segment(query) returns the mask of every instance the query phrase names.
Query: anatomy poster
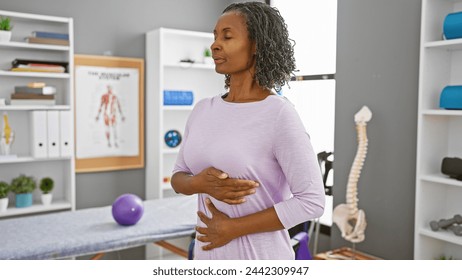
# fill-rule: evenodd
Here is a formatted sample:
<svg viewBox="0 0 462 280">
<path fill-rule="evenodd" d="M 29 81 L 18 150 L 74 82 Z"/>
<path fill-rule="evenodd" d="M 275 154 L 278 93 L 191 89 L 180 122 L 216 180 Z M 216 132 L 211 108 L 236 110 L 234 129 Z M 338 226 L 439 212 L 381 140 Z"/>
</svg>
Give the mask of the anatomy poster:
<svg viewBox="0 0 462 280">
<path fill-rule="evenodd" d="M 75 71 L 76 144 L 76 158 L 80 159 L 115 156 L 135 156 L 139 154 L 139 95 L 139 69 L 86 66 L 76 66 Z"/>
</svg>

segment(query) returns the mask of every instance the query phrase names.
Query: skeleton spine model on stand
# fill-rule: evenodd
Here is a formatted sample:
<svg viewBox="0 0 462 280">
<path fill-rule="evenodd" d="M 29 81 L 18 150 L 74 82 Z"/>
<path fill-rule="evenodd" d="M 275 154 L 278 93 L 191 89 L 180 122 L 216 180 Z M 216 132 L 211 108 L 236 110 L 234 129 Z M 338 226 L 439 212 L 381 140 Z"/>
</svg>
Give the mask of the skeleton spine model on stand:
<svg viewBox="0 0 462 280">
<path fill-rule="evenodd" d="M 333 221 L 339 228 L 344 239 L 353 243 L 353 244 L 361 242 L 365 239 L 365 230 L 367 225 L 365 213 L 362 209 L 358 209 L 358 194 L 357 185 L 367 152 L 368 141 L 366 131 L 367 122 L 372 118 L 372 114 L 367 106 L 363 106 L 355 115 L 355 120 L 358 137 L 358 147 L 356 155 L 350 171 L 347 187 L 346 196 L 346 204 L 340 204 L 335 207 L 333 211 Z"/>
</svg>

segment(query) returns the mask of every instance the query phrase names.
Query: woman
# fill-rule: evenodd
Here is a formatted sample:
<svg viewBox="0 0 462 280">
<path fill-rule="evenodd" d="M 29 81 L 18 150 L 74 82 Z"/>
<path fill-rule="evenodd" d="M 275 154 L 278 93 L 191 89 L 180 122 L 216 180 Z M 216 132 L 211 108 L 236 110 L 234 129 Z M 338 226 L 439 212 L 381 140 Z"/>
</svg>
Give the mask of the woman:
<svg viewBox="0 0 462 280">
<path fill-rule="evenodd" d="M 188 195 L 198 193 L 198 222 L 194 255 L 196 259 L 295 259 L 287 229 L 305 221 L 322 216 L 324 206 L 324 190 L 319 166 L 305 129 L 292 104 L 285 99 L 273 93 L 271 89 L 280 89 L 289 79 L 295 68 L 293 49 L 284 20 L 276 9 L 259 2 L 233 3 L 226 8 L 218 20 L 214 30 L 215 41 L 211 46 L 216 72 L 225 75 L 225 88 L 229 90 L 226 94 L 204 99 L 196 105 L 187 122 L 182 146 L 172 175 L 172 185 L 176 192 Z"/>
</svg>

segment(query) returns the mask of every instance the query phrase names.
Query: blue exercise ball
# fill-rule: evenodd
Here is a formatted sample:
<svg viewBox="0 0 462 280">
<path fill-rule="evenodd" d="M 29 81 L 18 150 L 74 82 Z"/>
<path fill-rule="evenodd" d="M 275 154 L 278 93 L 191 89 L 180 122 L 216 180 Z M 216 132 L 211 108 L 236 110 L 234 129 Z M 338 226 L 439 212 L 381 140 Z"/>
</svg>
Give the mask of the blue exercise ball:
<svg viewBox="0 0 462 280">
<path fill-rule="evenodd" d="M 116 199 L 112 205 L 112 213 L 113 217 L 118 224 L 126 226 L 127 225 L 133 225 L 137 223 L 141 218 L 144 212 L 143 201 L 137 196 L 133 194 L 123 194 Z"/>
</svg>

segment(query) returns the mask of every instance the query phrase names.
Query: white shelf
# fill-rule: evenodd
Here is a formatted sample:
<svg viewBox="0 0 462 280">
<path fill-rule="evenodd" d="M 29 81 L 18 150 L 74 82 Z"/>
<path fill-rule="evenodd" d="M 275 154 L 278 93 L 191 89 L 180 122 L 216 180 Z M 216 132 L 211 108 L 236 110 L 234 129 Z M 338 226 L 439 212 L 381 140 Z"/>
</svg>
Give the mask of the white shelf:
<svg viewBox="0 0 462 280">
<path fill-rule="evenodd" d="M 194 106 L 190 105 L 164 105 L 162 108 L 162 110 L 167 111 L 190 111 L 192 110 Z"/>
<path fill-rule="evenodd" d="M 43 50 L 62 51 L 69 51 L 71 47 L 67 46 L 56 45 L 42 44 L 35 44 L 23 42 L 16 42 L 13 41 L 9 42 L 0 42 L 0 47 L 5 48 L 17 48 L 32 49 Z"/>
<path fill-rule="evenodd" d="M 20 72 L 10 71 L 0 70 L 0 76 L 22 77 L 27 77 L 46 78 L 67 79 L 71 77 L 69 73 L 58 73 L 38 72 Z"/>
<path fill-rule="evenodd" d="M 423 180 L 429 182 L 447 185 L 459 187 L 462 187 L 462 181 L 457 181 L 459 180 L 449 178 L 448 176 L 444 176 L 439 174 L 433 174 L 429 175 L 424 175 L 420 177 L 422 181 Z"/>
<path fill-rule="evenodd" d="M 162 183 L 161 188 L 164 192 L 165 191 L 172 190 L 172 186 L 171 186 L 170 182 L 168 183 Z"/>
<path fill-rule="evenodd" d="M 454 110 L 436 109 L 432 109 L 430 110 L 423 110 L 422 113 L 423 115 L 434 116 L 462 116 L 462 110 Z"/>
<path fill-rule="evenodd" d="M 179 150 L 179 148 L 172 148 L 170 149 L 163 149 L 162 152 L 164 154 L 178 154 Z"/>
<path fill-rule="evenodd" d="M 6 159 L 2 159 L 0 155 L 0 165 L 3 164 L 9 164 L 22 163 L 37 162 L 41 162 L 58 161 L 69 160 L 73 158 L 71 157 L 67 157 L 47 158 L 41 158 L 25 157 L 21 157 Z"/>
<path fill-rule="evenodd" d="M 62 17 L 50 16 L 46 15 L 42 15 L 26 13 L 14 12 L 10 11 L 0 10 L 0 15 L 7 17 L 10 17 L 19 20 L 25 20 L 44 21 L 48 21 L 62 23 L 70 23 L 71 19 L 70 18 Z"/>
<path fill-rule="evenodd" d="M 462 181 L 459 181 L 455 179 L 449 178 L 448 176 L 444 176 L 439 174 L 433 174 L 431 175 L 425 175 L 421 176 L 421 180 L 427 181 L 430 182 L 453 186 L 462 187 Z"/>
<path fill-rule="evenodd" d="M 158 29 L 162 32 L 162 36 L 177 36 L 182 37 L 188 41 L 188 37 L 192 37 L 189 39 L 199 39 L 197 38 L 211 39 L 213 38 L 213 34 L 211 33 L 195 31 L 187 30 L 176 29 L 166 28 L 162 28 Z"/>
<path fill-rule="evenodd" d="M 450 40 L 445 40 L 429 42 L 425 43 L 424 47 L 426 48 L 433 49 L 439 49 L 443 50 L 452 51 L 462 50 L 462 39 L 454 39 Z"/>
<path fill-rule="evenodd" d="M 50 106 L 44 105 L 8 105 L 6 106 L 0 106 L 0 111 L 23 111 L 42 110 L 71 110 L 71 107 L 67 105 L 54 105 Z"/>
<path fill-rule="evenodd" d="M 462 236 L 458 236 L 456 235 L 451 231 L 445 230 L 433 231 L 429 228 L 422 228 L 419 230 L 419 234 L 439 240 L 446 242 L 447 242 L 458 245 L 462 245 Z"/>
<path fill-rule="evenodd" d="M 72 208 L 72 204 L 70 202 L 62 201 L 55 201 L 57 202 L 52 202 L 52 204 L 47 206 L 43 205 L 38 202 L 29 207 L 21 208 L 11 207 L 10 207 L 4 212 L 0 212 L 0 217 L 8 217 L 20 215 L 31 214 L 42 213 L 54 211 L 64 210 L 68 210 Z"/>
<path fill-rule="evenodd" d="M 191 69 L 196 69 L 213 70 L 215 69 L 215 65 L 213 64 L 195 63 L 186 63 L 188 62 L 180 63 L 165 64 L 164 66 L 168 68 L 177 68 L 186 70 Z"/>
</svg>

